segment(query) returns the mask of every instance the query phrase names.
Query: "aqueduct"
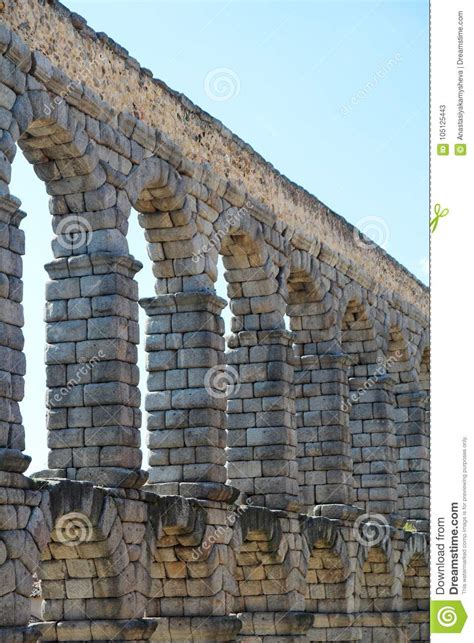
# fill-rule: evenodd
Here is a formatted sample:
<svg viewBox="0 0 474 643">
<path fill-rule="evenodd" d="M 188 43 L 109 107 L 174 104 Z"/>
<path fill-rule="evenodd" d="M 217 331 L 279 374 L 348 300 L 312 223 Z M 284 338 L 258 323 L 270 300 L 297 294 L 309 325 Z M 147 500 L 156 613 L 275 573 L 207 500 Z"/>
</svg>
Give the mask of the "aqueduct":
<svg viewBox="0 0 474 643">
<path fill-rule="evenodd" d="M 121 47 L 54 0 L 5 0 L 0 8 L 0 641 L 248 641 L 428 641 L 428 598 L 429 438 L 426 403 L 429 381 L 428 292 L 412 275 L 316 199 L 284 177 L 220 123 L 156 79 Z M 18 146 L 49 193 L 54 234 L 53 255 L 47 259 L 46 334 L 48 469 L 28 476 L 28 427 L 22 427 L 21 406 L 24 374 L 22 296 L 23 216 L 20 201 L 8 192 L 12 165 Z M 128 218 L 136 213 L 143 228 L 156 288 L 139 300 L 135 276 L 142 266 L 130 253 L 127 242 Z M 147 365 L 146 426 L 142 430 L 137 355 L 140 332 L 146 336 Z M 42 622 L 29 623 L 31 587 L 35 577 L 41 579 Z M 227 302 L 215 294 L 219 256 L 225 268 Z M 230 335 L 225 337 L 221 312 L 228 302 L 233 315 Z M 141 431 L 147 432 L 148 470 L 142 470 Z M 139 305 L 146 311 L 146 327 L 138 329 Z"/>
</svg>

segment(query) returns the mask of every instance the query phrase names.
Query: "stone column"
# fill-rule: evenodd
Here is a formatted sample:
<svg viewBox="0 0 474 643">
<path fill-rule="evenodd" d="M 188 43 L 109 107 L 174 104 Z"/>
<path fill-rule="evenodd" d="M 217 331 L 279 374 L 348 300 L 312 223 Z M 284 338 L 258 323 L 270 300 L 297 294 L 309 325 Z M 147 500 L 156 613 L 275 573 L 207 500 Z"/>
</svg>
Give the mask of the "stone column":
<svg viewBox="0 0 474 643">
<path fill-rule="evenodd" d="M 175 494 L 228 502 L 236 496 L 235 490 L 226 485 L 225 451 L 226 439 L 224 427 L 228 384 L 224 370 L 224 324 L 220 314 L 226 302 L 214 294 L 207 292 L 183 292 L 142 299 L 140 303 L 147 313 L 145 350 L 147 351 L 148 391 L 146 402 L 149 456 L 149 482 L 159 494 Z"/>
<path fill-rule="evenodd" d="M 378 376 L 374 375 L 370 378 L 349 378 L 351 413 L 351 424 L 354 466 L 357 490 L 356 495 L 357 504 L 372 514 L 378 513 L 385 515 L 393 514 L 397 508 L 397 492 L 396 447 L 394 425 L 394 407 L 393 380 L 387 375 Z"/>
<path fill-rule="evenodd" d="M 24 232 L 18 228 L 25 213 L 19 210 L 20 201 L 11 196 L 1 196 L 0 201 L 0 486 L 17 487 L 27 486 L 27 481 L 22 475 L 28 468 L 31 458 L 23 453 L 25 446 L 25 434 L 19 404 L 24 394 L 25 357 L 23 353 L 24 340 L 22 330 L 23 323 L 22 290 L 22 256 L 24 252 Z"/>
<path fill-rule="evenodd" d="M 347 370 L 348 364 L 347 355 L 340 353 L 329 353 L 318 356 L 314 355 L 303 355 L 299 357 L 300 368 L 295 375 L 297 402 L 298 440 L 298 465 L 304 500 L 308 510 L 315 505 L 328 504 L 351 504 L 354 499 L 352 469 L 351 436 L 349 426 L 348 385 Z"/>
<path fill-rule="evenodd" d="M 233 594 L 236 588 L 236 582 L 233 573 L 233 551 L 229 543 L 231 529 L 238 519 L 236 513 L 239 509 L 235 507 L 235 511 L 226 503 L 171 496 L 156 499 L 148 515 L 148 522 L 157 526 L 157 542 L 150 568 L 152 579 L 150 590 L 151 600 L 147 601 L 146 610 L 147 617 L 158 617 L 158 626 L 151 640 L 164 641 L 236 641 L 241 626 L 233 609 Z"/>
<path fill-rule="evenodd" d="M 397 395 L 396 419 L 398 455 L 399 493 L 399 511 L 403 516 L 412 520 L 429 520 L 430 504 L 429 479 L 430 462 L 429 443 L 429 425 L 426 419 L 426 409 L 427 395 L 425 391 L 402 392 Z"/>
<path fill-rule="evenodd" d="M 42 613 L 43 620 L 38 626 L 41 632 L 41 641 L 131 641 L 144 641 L 149 639 L 156 628 L 156 621 L 144 618 L 156 539 L 153 533 L 153 499 L 132 489 L 110 490 L 84 483 L 65 480 L 43 486 L 42 506 L 46 509 L 43 520 L 51 537 L 41 548 L 42 561 L 37 573 L 40 578 L 43 598 Z"/>
<path fill-rule="evenodd" d="M 39 632 L 28 626 L 31 610 L 32 574 L 39 564 L 39 552 L 43 544 L 38 537 L 43 517 L 37 506 L 41 499 L 41 493 L 33 490 L 31 480 L 23 474 L 29 466 L 31 458 L 23 453 L 25 446 L 25 435 L 19 404 L 24 394 L 25 357 L 23 351 L 22 265 L 22 256 L 24 252 L 24 232 L 18 228 L 25 215 L 20 209 L 20 201 L 9 195 L 0 196 L 0 576 L 2 587 L 0 593 L 0 641 L 17 641 L 21 643 L 32 643 L 38 639 Z"/>
<path fill-rule="evenodd" d="M 230 372 L 237 374 L 238 385 L 229 392 L 228 417 L 228 473 L 230 482 L 251 498 L 253 504 L 275 509 L 298 510 L 300 506 L 297 473 L 296 450 L 297 444 L 294 383 L 293 334 L 283 329 L 263 331 L 242 331 L 231 336 L 228 343 L 227 365 Z"/>
<path fill-rule="evenodd" d="M 106 252 L 91 252 L 87 254 L 58 258 L 45 266 L 51 279 L 46 288 L 47 347 L 46 351 L 48 398 L 48 416 L 49 470 L 39 473 L 37 477 L 54 477 L 88 481 L 108 487 L 140 487 L 147 477 L 140 469 L 142 455 L 140 449 L 140 399 L 138 387 L 137 347 L 139 340 L 138 317 L 138 287 L 133 277 L 142 265 L 129 255 L 122 256 Z"/>
</svg>

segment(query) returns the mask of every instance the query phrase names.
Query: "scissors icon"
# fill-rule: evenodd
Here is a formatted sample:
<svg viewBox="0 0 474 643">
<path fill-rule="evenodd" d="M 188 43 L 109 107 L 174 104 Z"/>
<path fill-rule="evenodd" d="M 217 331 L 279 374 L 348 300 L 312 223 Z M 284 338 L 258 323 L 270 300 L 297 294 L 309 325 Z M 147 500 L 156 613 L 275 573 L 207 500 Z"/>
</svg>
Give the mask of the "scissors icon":
<svg viewBox="0 0 474 643">
<path fill-rule="evenodd" d="M 438 225 L 440 218 L 446 217 L 449 213 L 449 209 L 445 208 L 441 211 L 441 206 L 438 202 L 434 207 L 434 212 L 435 216 L 430 220 L 430 228 L 432 233 L 435 231 Z"/>
</svg>

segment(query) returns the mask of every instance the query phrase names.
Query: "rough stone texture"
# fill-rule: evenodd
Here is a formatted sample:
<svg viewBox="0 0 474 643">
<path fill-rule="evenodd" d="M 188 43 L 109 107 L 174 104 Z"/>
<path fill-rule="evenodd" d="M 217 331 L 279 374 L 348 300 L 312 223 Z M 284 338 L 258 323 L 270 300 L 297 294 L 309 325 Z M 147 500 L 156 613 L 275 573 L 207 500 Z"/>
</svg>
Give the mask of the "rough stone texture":
<svg viewBox="0 0 474 643">
<path fill-rule="evenodd" d="M 358 512 L 342 510 L 340 505 L 327 505 L 318 513 L 330 513 L 339 517 L 305 516 L 248 505 L 232 505 L 173 496 L 159 496 L 148 491 L 98 488 L 87 482 L 65 481 L 32 483 L 32 490 L 0 489 L 0 517 L 11 514 L 9 529 L 0 530 L 0 541 L 6 562 L 1 566 L 3 595 L 0 600 L 3 627 L 17 625 L 18 629 L 7 631 L 19 636 L 29 617 L 29 598 L 33 572 L 41 578 L 43 622 L 26 631 L 24 641 L 99 640 L 240 641 L 325 640 L 322 636 L 336 637 L 347 628 L 346 640 L 379 640 L 377 636 L 391 636 L 384 628 L 401 626 L 405 633 L 417 631 L 413 640 L 425 640 L 427 602 L 428 578 L 426 534 L 410 533 L 387 527 L 386 538 L 374 545 L 364 543 L 356 526 Z"/>
<path fill-rule="evenodd" d="M 429 386 L 428 298 L 426 289 L 379 249 L 361 251 L 349 226 L 281 176 L 227 130 L 156 81 L 105 35 L 95 34 L 81 18 L 52 1 L 1 2 L 0 47 L 0 385 L 0 641 L 245 641 L 249 643 L 340 640 L 427 640 L 429 477 L 429 434 L 426 409 Z M 24 247 L 19 200 L 8 193 L 12 161 L 19 146 L 48 190 L 54 232 L 45 307 L 49 468 L 30 477 L 20 409 L 24 373 L 21 262 Z M 141 470 L 140 432 L 138 290 L 134 275 L 142 266 L 128 253 L 127 220 L 133 207 L 138 210 L 156 283 L 154 296 L 139 300 L 146 312 L 148 473 Z M 214 294 L 219 254 L 223 259 L 232 319 L 230 335 L 224 339 L 223 301 Z M 33 575 L 41 579 L 43 622 L 28 628 Z M 209 136 L 197 144 L 193 134 L 204 124 Z M 311 215 L 313 238 L 293 224 L 306 224 Z M 55 44 L 60 40 L 68 45 L 69 57 Z M 243 178 L 245 186 L 223 177 Z M 160 121 L 162 131 L 146 125 Z"/>
</svg>

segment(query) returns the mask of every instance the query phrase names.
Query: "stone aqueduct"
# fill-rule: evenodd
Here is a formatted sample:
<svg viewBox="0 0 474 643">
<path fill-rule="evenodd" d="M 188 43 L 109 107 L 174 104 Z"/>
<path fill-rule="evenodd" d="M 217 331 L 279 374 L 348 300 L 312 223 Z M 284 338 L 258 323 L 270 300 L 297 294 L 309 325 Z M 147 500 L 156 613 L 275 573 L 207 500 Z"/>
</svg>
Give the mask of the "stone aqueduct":
<svg viewBox="0 0 474 643">
<path fill-rule="evenodd" d="M 429 438 L 426 401 L 429 381 L 428 297 L 426 288 L 380 249 L 366 244 L 353 228 L 280 174 L 218 122 L 153 78 L 125 50 L 55 1 L 22 0 L 1 2 L 0 67 L 0 641 L 323 641 L 428 641 L 428 598 Z M 22 210 L 8 187 L 17 146 L 32 165 L 49 193 L 54 236 L 46 293 L 48 470 L 29 476 L 20 408 L 25 370 L 22 329 Z M 138 211 L 156 283 L 156 295 L 139 300 L 135 275 L 141 266 L 128 251 L 127 221 L 132 209 Z M 139 304 L 146 310 L 147 412 L 148 479 L 142 467 L 137 357 Z M 226 339 L 221 313 L 226 302 L 215 294 L 218 256 L 222 256 L 233 324 Z M 31 588 L 35 575 L 41 579 L 43 622 L 29 624 Z M 84 232 L 71 237 L 71 224 Z"/>
</svg>

